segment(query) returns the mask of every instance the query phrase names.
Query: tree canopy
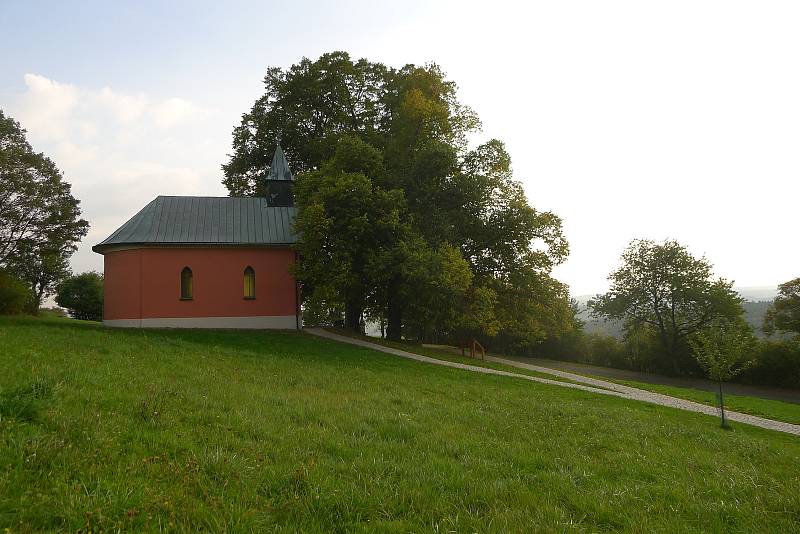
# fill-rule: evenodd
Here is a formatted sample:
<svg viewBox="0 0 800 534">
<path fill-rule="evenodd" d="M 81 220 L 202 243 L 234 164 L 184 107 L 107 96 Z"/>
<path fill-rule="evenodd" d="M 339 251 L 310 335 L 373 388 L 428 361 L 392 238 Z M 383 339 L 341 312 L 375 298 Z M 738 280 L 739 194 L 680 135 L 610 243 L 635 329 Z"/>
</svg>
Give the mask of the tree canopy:
<svg viewBox="0 0 800 534">
<path fill-rule="evenodd" d="M 753 364 L 754 352 L 756 340 L 752 333 L 751 329 L 744 320 L 731 320 L 723 318 L 716 318 L 710 323 L 693 334 L 689 341 L 695 357 L 711 379 L 718 382 L 727 382 Z"/>
<path fill-rule="evenodd" d="M 53 292 L 56 283 L 68 274 L 67 261 L 76 248 L 76 243 L 88 232 L 88 222 L 80 218 L 79 202 L 71 193 L 70 187 L 53 161 L 40 153 L 35 153 L 25 137 L 25 132 L 17 122 L 0 111 L 0 266 L 4 266 L 30 285 L 33 296 L 30 306 L 33 312 L 37 311 L 43 297 Z"/>
<path fill-rule="evenodd" d="M 573 325 L 566 287 L 549 276 L 553 267 L 566 259 L 569 250 L 557 215 L 533 209 L 511 171 L 510 157 L 501 141 L 491 140 L 471 149 L 467 140 L 478 132 L 481 124 L 475 112 L 458 101 L 456 86 L 437 65 L 409 65 L 396 69 L 362 59 L 354 61 L 345 52 L 332 52 L 315 60 L 305 59 L 287 69 L 270 68 L 264 80 L 265 92 L 233 132 L 233 153 L 224 168 L 226 186 L 232 195 L 260 195 L 277 138 L 296 174 L 297 227 L 302 237 L 297 275 L 303 287 L 304 301 L 322 316 L 342 313 L 351 329 L 365 316 L 386 324 L 389 338 L 399 339 L 401 335 L 429 339 L 471 335 L 490 336 L 512 345 L 527 346 Z"/>
<path fill-rule="evenodd" d="M 634 240 L 622 254 L 622 266 L 609 275 L 610 291 L 590 301 L 589 305 L 594 315 L 624 321 L 625 330 L 629 333 L 643 329 L 653 331 L 660 345 L 666 366 L 676 372 L 686 368 L 691 357 L 687 342 L 688 338 L 718 318 L 736 319 L 742 316 L 741 298 L 732 290 L 732 282 L 713 277 L 711 264 L 704 258 L 696 258 L 683 246 L 675 241 L 666 241 L 660 244 L 649 240 Z"/>
<path fill-rule="evenodd" d="M 771 334 L 778 331 L 800 335 L 800 278 L 796 278 L 778 286 L 778 294 L 773 304 L 767 312 L 765 318 L 764 328 L 766 333 Z"/>
</svg>

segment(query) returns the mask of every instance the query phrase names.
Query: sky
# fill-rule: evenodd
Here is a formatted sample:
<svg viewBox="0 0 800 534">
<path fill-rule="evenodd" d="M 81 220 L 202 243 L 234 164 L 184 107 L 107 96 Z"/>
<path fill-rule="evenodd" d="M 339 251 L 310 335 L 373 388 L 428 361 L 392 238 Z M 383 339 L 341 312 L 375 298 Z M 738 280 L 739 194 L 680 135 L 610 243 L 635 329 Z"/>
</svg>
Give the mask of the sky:
<svg viewBox="0 0 800 534">
<path fill-rule="evenodd" d="M 157 195 L 226 195 L 220 167 L 231 151 L 231 132 L 263 91 L 262 80 L 268 66 L 285 66 L 338 49 L 392 66 L 435 62 L 459 85 L 459 99 L 479 114 L 484 126 L 474 143 L 497 137 L 508 145 L 516 179 L 522 182 L 533 207 L 560 215 L 571 250 L 570 258 L 553 272 L 576 296 L 603 292 L 624 248 L 633 238 L 676 239 L 711 262 L 717 275 L 734 280 L 739 287 L 773 286 L 800 275 L 800 248 L 797 243 L 800 203 L 800 2 L 674 1 L 445 2 L 406 0 L 399 2 L 259 2 L 239 1 L 145 2 L 0 2 L 0 108 L 22 123 L 34 148 L 53 158 L 71 185 L 92 228 L 71 260 L 74 271 L 102 270 L 102 257 L 90 250 Z"/>
</svg>

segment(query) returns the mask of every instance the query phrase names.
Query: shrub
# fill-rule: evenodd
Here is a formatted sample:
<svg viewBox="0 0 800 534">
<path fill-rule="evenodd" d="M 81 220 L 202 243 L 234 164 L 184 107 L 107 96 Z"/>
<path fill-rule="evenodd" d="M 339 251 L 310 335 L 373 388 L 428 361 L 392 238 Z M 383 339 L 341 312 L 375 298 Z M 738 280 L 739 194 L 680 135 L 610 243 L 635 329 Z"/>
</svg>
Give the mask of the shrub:
<svg viewBox="0 0 800 534">
<path fill-rule="evenodd" d="M 563 333 L 558 337 L 549 337 L 541 343 L 534 346 L 530 349 L 526 355 L 541 358 L 576 362 L 585 360 L 588 349 L 588 336 L 580 329 L 576 329 Z"/>
<path fill-rule="evenodd" d="M 13 276 L 3 269 L 0 269 L 0 314 L 18 314 L 23 312 L 26 306 L 30 302 L 32 295 L 30 289 L 25 283 Z"/>
<path fill-rule="evenodd" d="M 762 340 L 757 347 L 755 357 L 755 364 L 742 374 L 739 381 L 754 384 L 800 389 L 800 342 L 785 340 L 780 341 Z"/>
<path fill-rule="evenodd" d="M 98 321 L 102 319 L 103 307 L 103 275 L 96 272 L 87 272 L 65 279 L 57 288 L 56 302 L 67 309 L 71 317 L 82 320 L 93 320 Z"/>
<path fill-rule="evenodd" d="M 599 366 L 623 368 L 629 367 L 626 355 L 625 347 L 617 338 L 607 335 L 594 333 L 587 335 L 587 351 L 584 362 Z"/>
</svg>

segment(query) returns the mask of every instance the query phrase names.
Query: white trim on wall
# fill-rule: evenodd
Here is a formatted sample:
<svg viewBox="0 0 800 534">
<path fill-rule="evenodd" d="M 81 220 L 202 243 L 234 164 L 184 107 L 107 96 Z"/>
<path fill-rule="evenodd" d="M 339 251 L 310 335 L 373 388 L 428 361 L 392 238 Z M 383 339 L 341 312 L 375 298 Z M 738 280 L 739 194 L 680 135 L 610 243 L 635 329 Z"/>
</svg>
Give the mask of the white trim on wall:
<svg viewBox="0 0 800 534">
<path fill-rule="evenodd" d="M 298 329 L 297 319 L 295 315 L 287 316 L 259 316 L 237 317 L 204 317 L 182 318 L 154 318 L 132 319 L 112 319 L 103 321 L 104 326 L 130 328 L 195 328 L 218 329 Z"/>
</svg>

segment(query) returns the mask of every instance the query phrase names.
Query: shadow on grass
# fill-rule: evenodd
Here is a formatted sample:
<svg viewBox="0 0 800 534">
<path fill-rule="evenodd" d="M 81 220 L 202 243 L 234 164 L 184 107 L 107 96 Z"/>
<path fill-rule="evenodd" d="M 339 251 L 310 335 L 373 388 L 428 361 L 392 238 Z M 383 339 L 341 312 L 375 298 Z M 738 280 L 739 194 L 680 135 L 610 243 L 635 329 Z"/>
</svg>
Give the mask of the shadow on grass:
<svg viewBox="0 0 800 534">
<path fill-rule="evenodd" d="M 104 326 L 98 322 L 83 321 L 67 318 L 16 316 L 0 316 L 0 327 L 36 328 L 46 337 L 48 331 L 59 337 L 67 337 L 76 341 L 83 333 L 96 351 L 107 354 L 112 350 L 114 345 L 141 344 L 142 349 L 150 350 L 154 347 L 162 347 L 167 350 L 182 347 L 193 351 L 204 349 L 235 353 L 239 356 L 257 357 L 266 355 L 295 354 L 300 350 L 305 358 L 340 361 L 344 359 L 354 362 L 359 358 L 353 358 L 354 353 L 375 354 L 368 349 L 363 349 L 321 339 L 302 332 L 293 330 L 179 329 L 159 329 L 115 328 Z M 98 341 L 106 345 L 97 347 Z"/>
</svg>

